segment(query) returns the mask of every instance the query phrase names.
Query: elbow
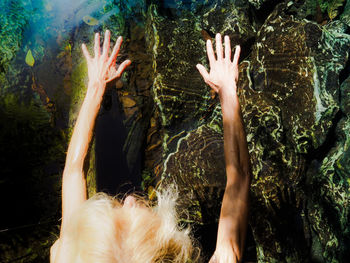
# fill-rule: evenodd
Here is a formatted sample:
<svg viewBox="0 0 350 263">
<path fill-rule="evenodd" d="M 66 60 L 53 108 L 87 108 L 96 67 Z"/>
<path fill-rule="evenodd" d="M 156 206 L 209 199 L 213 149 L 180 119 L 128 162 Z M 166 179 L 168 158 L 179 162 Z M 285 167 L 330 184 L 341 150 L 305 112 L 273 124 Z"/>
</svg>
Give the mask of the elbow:
<svg viewBox="0 0 350 263">
<path fill-rule="evenodd" d="M 79 177 L 83 176 L 83 167 L 82 165 L 74 164 L 68 164 L 70 165 L 66 165 L 63 172 L 63 177 Z"/>
<path fill-rule="evenodd" d="M 250 186 L 251 180 L 251 169 L 250 165 L 248 165 L 242 168 L 242 175 Z"/>
<path fill-rule="evenodd" d="M 240 189 L 240 191 L 244 189 L 248 190 L 250 189 L 251 179 L 251 173 L 250 166 L 243 166 L 237 165 L 235 166 L 228 167 L 226 168 L 227 180 L 226 187 L 232 187 L 236 189 L 236 190 Z"/>
<path fill-rule="evenodd" d="M 82 173 L 83 171 L 84 163 L 84 159 L 82 158 L 70 158 L 68 154 L 67 156 L 64 169 L 64 173 L 72 174 L 73 173 Z"/>
</svg>

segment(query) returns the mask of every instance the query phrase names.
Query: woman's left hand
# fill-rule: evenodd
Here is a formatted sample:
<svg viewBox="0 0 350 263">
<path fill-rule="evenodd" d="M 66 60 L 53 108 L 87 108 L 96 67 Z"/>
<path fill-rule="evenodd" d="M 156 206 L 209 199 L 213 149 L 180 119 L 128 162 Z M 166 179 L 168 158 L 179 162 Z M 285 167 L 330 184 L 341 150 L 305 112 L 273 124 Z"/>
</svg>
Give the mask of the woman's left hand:
<svg viewBox="0 0 350 263">
<path fill-rule="evenodd" d="M 106 29 L 105 36 L 103 46 L 102 54 L 101 55 L 100 41 L 100 37 L 99 33 L 95 33 L 94 57 L 92 58 L 89 53 L 85 44 L 82 45 L 82 49 L 85 57 L 87 61 L 88 69 L 88 74 L 89 80 L 88 91 L 92 89 L 97 92 L 94 94 L 103 96 L 105 89 L 106 83 L 120 77 L 127 66 L 131 64 L 131 60 L 125 60 L 117 69 L 115 66 L 116 61 L 122 42 L 122 37 L 118 38 L 116 43 L 110 56 L 108 56 L 109 51 L 110 47 L 110 31 Z"/>
</svg>

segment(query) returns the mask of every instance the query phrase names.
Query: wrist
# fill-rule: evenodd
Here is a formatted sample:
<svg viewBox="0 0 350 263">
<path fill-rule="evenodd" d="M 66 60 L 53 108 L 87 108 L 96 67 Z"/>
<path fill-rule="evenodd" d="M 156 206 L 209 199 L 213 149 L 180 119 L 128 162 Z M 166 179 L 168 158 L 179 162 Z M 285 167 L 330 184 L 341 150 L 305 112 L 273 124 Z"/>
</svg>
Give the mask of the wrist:
<svg viewBox="0 0 350 263">
<path fill-rule="evenodd" d="M 88 85 L 86 94 L 86 98 L 91 99 L 89 100 L 101 101 L 105 91 L 106 86 L 105 83 L 97 81 L 93 82 L 89 82 Z"/>
<path fill-rule="evenodd" d="M 235 90 L 233 92 L 232 90 L 228 91 L 227 90 L 220 93 L 219 92 L 219 96 L 221 107 L 223 114 L 226 113 L 234 112 L 238 110 L 240 110 L 240 105 L 238 96 Z"/>
<path fill-rule="evenodd" d="M 233 83 L 225 85 L 221 87 L 220 86 L 219 92 L 219 96 L 220 100 L 230 98 L 235 98 L 237 95 L 237 91 L 236 93 L 237 88 L 236 83 Z"/>
<path fill-rule="evenodd" d="M 99 109 L 102 102 L 103 97 L 103 93 L 101 94 L 97 94 L 100 93 L 95 90 L 92 90 L 88 89 L 84 99 L 83 104 L 84 104 L 88 107 L 92 109 L 98 108 Z"/>
<path fill-rule="evenodd" d="M 101 89 L 105 87 L 106 85 L 106 83 L 98 79 L 94 80 L 89 80 L 88 85 L 88 90 L 97 89 Z"/>
</svg>

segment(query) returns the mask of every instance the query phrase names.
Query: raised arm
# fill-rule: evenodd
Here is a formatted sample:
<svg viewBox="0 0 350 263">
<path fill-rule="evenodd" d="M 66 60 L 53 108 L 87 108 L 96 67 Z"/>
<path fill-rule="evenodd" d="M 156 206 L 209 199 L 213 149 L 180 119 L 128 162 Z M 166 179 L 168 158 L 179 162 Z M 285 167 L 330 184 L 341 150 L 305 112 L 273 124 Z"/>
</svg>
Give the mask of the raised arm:
<svg viewBox="0 0 350 263">
<path fill-rule="evenodd" d="M 203 65 L 198 64 L 197 67 L 206 82 L 213 90 L 219 94 L 222 110 L 224 133 L 224 145 L 226 168 L 227 181 L 221 209 L 216 248 L 215 252 L 210 262 L 220 262 L 224 263 L 233 262 L 238 262 L 242 259 L 248 218 L 249 193 L 250 181 L 250 160 L 239 101 L 237 93 L 237 84 L 239 71 L 238 66 L 238 62 L 241 48 L 237 45 L 233 60 L 231 60 L 231 49 L 229 36 L 225 36 L 225 51 L 223 51 L 221 35 L 217 33 L 216 38 L 216 59 L 211 41 L 207 40 L 207 51 L 210 67 L 210 72 L 209 74 Z"/>
<path fill-rule="evenodd" d="M 97 32 L 95 36 L 94 59 L 90 55 L 84 43 L 82 49 L 87 61 L 89 82 L 86 95 L 80 110 L 74 129 L 68 149 L 63 177 L 62 190 L 62 223 L 61 234 L 63 232 L 67 221 L 72 213 L 82 202 L 86 200 L 86 184 L 83 169 L 84 161 L 89 147 L 97 114 L 99 110 L 106 86 L 107 82 L 120 77 L 123 71 L 131 62 L 127 60 L 122 63 L 116 71 L 114 66 L 123 39 L 119 37 L 115 45 L 112 53 L 110 57 L 108 55 L 110 47 L 110 31 L 106 30 L 102 54 L 100 50 L 100 37 Z"/>
<path fill-rule="evenodd" d="M 83 102 L 75 125 L 68 149 L 62 182 L 62 222 L 61 226 L 60 239 L 52 248 L 51 261 L 58 262 L 64 262 L 64 242 L 60 242 L 65 234 L 67 223 L 70 219 L 72 214 L 86 199 L 86 182 L 83 170 L 84 163 L 92 136 L 96 118 L 106 87 L 106 83 L 116 78 L 119 78 L 124 70 L 132 61 L 126 60 L 120 65 L 118 69 L 115 68 L 116 59 L 123 39 L 119 37 L 110 56 L 108 56 L 110 48 L 110 31 L 106 30 L 102 53 L 100 49 L 100 37 L 97 32 L 95 36 L 95 44 L 94 49 L 95 57 L 91 57 L 85 45 L 82 45 L 82 49 L 87 62 L 89 80 L 86 95 Z"/>
</svg>

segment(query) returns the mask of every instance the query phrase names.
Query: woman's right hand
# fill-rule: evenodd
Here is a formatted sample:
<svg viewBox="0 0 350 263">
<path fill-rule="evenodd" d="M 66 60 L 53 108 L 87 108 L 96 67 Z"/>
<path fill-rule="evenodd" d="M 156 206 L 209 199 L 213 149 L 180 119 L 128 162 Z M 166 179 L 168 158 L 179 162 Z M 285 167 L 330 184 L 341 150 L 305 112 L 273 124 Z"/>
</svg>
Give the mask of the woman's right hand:
<svg viewBox="0 0 350 263">
<path fill-rule="evenodd" d="M 242 257 L 248 220 L 249 200 L 250 176 L 250 160 L 239 101 L 237 94 L 237 84 L 239 73 L 238 63 L 240 54 L 240 46 L 236 47 L 235 54 L 231 62 L 231 49 L 229 36 L 225 36 L 225 52 L 223 49 L 221 35 L 217 33 L 216 38 L 216 50 L 217 58 L 215 58 L 214 51 L 210 40 L 207 41 L 207 51 L 210 67 L 210 72 L 209 74 L 203 65 L 198 64 L 197 67 L 206 82 L 215 92 L 219 93 L 222 113 L 224 133 L 224 146 L 226 169 L 226 187 L 222 202 L 217 238 L 216 249 L 210 263 L 237 263 Z"/>
<path fill-rule="evenodd" d="M 210 66 L 210 74 L 203 65 L 199 64 L 198 63 L 197 68 L 202 76 L 203 76 L 204 80 L 213 90 L 221 95 L 224 93 L 232 94 L 236 95 L 236 86 L 238 79 L 239 71 L 238 64 L 240 53 L 240 46 L 237 46 L 235 52 L 234 57 L 232 62 L 231 59 L 231 48 L 229 36 L 225 36 L 225 52 L 223 52 L 221 35 L 218 33 L 216 36 L 216 51 L 217 59 L 215 56 L 211 40 L 207 40 L 206 44 L 208 57 Z"/>
</svg>

